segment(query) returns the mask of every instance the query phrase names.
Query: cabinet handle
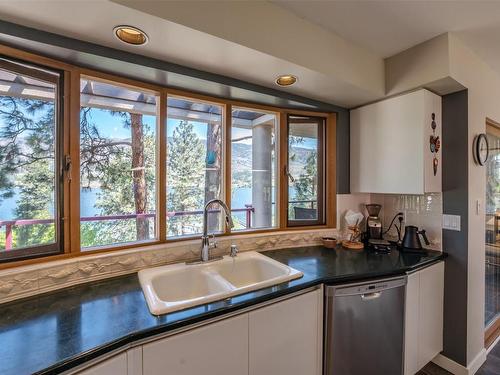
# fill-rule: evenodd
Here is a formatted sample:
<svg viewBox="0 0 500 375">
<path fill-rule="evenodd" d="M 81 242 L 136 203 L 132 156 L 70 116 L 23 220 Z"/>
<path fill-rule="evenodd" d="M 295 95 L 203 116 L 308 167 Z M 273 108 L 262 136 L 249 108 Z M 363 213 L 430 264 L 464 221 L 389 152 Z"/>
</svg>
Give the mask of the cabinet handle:
<svg viewBox="0 0 500 375">
<path fill-rule="evenodd" d="M 373 300 L 379 298 L 381 296 L 381 292 L 373 292 L 375 293 L 362 294 L 361 297 L 362 300 L 367 301 Z"/>
</svg>

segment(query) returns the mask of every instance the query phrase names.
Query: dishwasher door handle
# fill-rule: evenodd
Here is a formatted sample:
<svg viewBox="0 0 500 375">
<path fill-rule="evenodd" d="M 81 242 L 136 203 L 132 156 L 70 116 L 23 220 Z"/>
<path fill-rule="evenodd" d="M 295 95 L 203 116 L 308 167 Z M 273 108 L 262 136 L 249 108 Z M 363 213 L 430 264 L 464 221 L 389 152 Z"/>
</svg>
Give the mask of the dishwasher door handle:
<svg viewBox="0 0 500 375">
<path fill-rule="evenodd" d="M 367 301 L 374 300 L 380 297 L 382 293 L 380 292 L 375 292 L 371 293 L 363 294 L 362 293 L 361 298 L 363 301 Z"/>
</svg>

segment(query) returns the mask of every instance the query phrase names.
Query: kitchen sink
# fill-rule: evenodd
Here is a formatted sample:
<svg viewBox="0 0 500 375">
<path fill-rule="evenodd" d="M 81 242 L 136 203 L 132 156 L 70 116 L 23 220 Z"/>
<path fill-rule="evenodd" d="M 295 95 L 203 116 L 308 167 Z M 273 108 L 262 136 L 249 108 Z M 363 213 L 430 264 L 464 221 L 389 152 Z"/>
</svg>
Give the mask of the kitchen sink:
<svg viewBox="0 0 500 375">
<path fill-rule="evenodd" d="M 152 268 L 139 271 L 139 279 L 149 308 L 152 314 L 159 315 L 223 299 L 247 292 L 275 285 L 301 277 L 303 273 L 257 252 L 244 252 L 233 258 L 228 256 L 218 261 L 195 264 L 176 264 Z"/>
<path fill-rule="evenodd" d="M 287 266 L 272 259 L 254 252 L 248 254 L 244 254 L 233 259 L 228 258 L 223 261 L 213 265 L 213 269 L 236 288 L 247 288 L 257 284 L 260 287 L 270 286 L 280 282 L 283 277 L 287 277 L 294 270 Z"/>
</svg>

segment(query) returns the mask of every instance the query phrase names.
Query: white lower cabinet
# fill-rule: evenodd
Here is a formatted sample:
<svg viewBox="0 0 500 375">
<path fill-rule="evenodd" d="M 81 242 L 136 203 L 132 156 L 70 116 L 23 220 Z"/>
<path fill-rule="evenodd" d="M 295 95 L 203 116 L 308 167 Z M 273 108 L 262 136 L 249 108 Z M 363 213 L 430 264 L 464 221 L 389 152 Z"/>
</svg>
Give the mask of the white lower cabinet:
<svg viewBox="0 0 500 375">
<path fill-rule="evenodd" d="M 313 291 L 280 301 L 258 309 L 183 332 L 136 347 L 77 373 L 79 375 L 261 375 L 320 375 L 322 367 L 322 355 L 323 293 L 321 288 Z"/>
<path fill-rule="evenodd" d="M 266 374 L 273 375 L 320 375 L 322 371 L 322 291 L 317 290 L 249 313 L 249 375 L 262 375 Z"/>
<path fill-rule="evenodd" d="M 405 334 L 405 375 L 412 375 L 416 373 L 442 351 L 443 345 L 443 317 L 444 295 L 444 263 L 443 261 L 408 276 L 406 299 Z"/>
<path fill-rule="evenodd" d="M 77 375 L 128 375 L 127 353 L 122 353 L 109 359 L 107 359 L 87 369 L 77 373 Z"/>
<path fill-rule="evenodd" d="M 234 317 L 169 337 L 143 346 L 143 375 L 193 375 L 197 374 L 212 375 L 230 374 L 235 375 L 248 375 L 248 313 Z"/>
</svg>

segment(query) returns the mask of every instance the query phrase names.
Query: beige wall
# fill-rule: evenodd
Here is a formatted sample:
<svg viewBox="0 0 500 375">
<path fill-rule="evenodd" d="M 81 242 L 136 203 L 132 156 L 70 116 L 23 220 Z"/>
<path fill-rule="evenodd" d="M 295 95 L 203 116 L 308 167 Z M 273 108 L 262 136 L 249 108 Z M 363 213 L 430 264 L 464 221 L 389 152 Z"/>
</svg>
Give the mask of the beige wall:
<svg viewBox="0 0 500 375">
<path fill-rule="evenodd" d="M 449 75 L 449 69 L 448 34 L 443 34 L 391 57 L 387 58 L 385 62 L 386 94 L 391 95 L 414 89 L 433 82 L 438 81 Z"/>
</svg>

